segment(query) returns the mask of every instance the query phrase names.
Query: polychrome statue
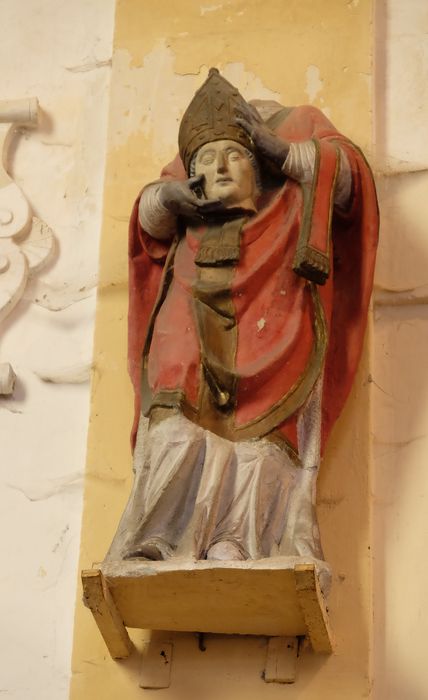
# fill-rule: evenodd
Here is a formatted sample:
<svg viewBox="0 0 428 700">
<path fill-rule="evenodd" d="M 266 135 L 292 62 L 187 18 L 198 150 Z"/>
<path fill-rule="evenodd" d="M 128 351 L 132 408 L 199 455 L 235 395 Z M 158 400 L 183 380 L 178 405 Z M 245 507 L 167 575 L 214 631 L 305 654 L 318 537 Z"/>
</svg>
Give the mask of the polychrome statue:
<svg viewBox="0 0 428 700">
<path fill-rule="evenodd" d="M 179 130 L 179 154 L 138 197 L 130 222 L 129 368 L 135 391 L 134 459 L 136 476 L 132 494 L 108 557 L 116 559 L 167 559 L 171 557 L 232 561 L 280 556 L 323 561 L 314 503 L 316 479 L 325 443 L 348 395 L 360 357 L 372 284 L 378 225 L 377 201 L 371 172 L 360 150 L 337 130 L 319 110 L 312 106 L 284 107 L 273 101 L 256 101 L 251 105 L 213 68 L 186 111 Z"/>
</svg>

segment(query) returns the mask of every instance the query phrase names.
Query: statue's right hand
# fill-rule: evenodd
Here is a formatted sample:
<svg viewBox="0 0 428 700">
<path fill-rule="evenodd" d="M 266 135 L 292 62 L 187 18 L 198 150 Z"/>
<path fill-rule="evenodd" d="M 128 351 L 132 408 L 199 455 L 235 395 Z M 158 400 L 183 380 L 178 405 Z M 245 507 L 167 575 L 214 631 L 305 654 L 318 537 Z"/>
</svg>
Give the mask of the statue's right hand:
<svg viewBox="0 0 428 700">
<path fill-rule="evenodd" d="M 160 203 L 169 211 L 176 216 L 182 216 L 192 219 L 203 219 L 204 212 L 223 207 L 219 200 L 208 200 L 203 197 L 198 197 L 195 190 L 203 192 L 204 175 L 200 174 L 183 181 L 171 181 L 163 182 L 159 192 Z"/>
</svg>

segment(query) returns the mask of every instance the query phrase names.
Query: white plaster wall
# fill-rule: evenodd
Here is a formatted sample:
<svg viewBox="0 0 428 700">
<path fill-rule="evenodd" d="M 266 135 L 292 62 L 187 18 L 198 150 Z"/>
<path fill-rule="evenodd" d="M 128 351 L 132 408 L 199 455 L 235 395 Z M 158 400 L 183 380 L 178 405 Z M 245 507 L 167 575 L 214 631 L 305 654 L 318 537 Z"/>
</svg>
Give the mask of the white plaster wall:
<svg viewBox="0 0 428 700">
<path fill-rule="evenodd" d="M 108 100 L 115 0 L 2 0 L 0 7 L 1 40 L 0 45 L 1 84 L 0 100 L 37 96 L 44 114 L 39 129 L 16 136 L 10 152 L 10 171 L 27 196 L 36 215 L 47 222 L 58 238 L 55 258 L 28 288 L 25 297 L 0 328 L 0 362 L 11 362 L 18 376 L 17 388 L 12 398 L 0 398 L 0 530 L 1 534 L 0 613 L 0 695 L 11 700 L 66 700 L 68 691 L 82 500 L 82 489 L 89 408 L 89 373 L 91 358 L 106 139 Z"/>
<path fill-rule="evenodd" d="M 0 506 L 2 554 L 0 611 L 1 629 L 0 694 L 14 700 L 61 700 L 67 698 L 76 579 L 89 394 L 88 373 L 91 355 L 105 146 L 114 0 L 24 0 L 3 0 L 0 6 L 2 83 L 0 99 L 38 96 L 45 115 L 40 130 L 17 137 L 11 153 L 11 171 L 31 202 L 35 213 L 55 230 L 59 250 L 49 269 L 40 273 L 23 300 L 0 329 L 0 361 L 11 361 L 20 379 L 14 397 L 0 400 Z M 377 277 L 374 384 L 374 571 L 375 575 L 374 696 L 375 700 L 424 700 L 428 695 L 428 676 L 425 659 L 428 572 L 426 565 L 428 474 L 426 467 L 428 384 L 426 375 L 428 296 L 428 175 L 428 94 L 428 6 L 425 0 L 378 0 L 376 23 L 377 39 L 376 128 L 378 169 L 389 174 L 378 178 L 382 218 L 382 238 Z"/>
<path fill-rule="evenodd" d="M 375 353 L 373 374 L 374 442 L 374 649 L 374 700 L 425 700 L 428 696 L 428 670 L 426 662 L 428 567 L 426 563 L 426 544 L 428 540 L 428 375 L 427 370 L 428 336 L 428 3 L 424 0 L 383 0 L 378 2 L 376 25 L 377 40 L 376 119 L 377 154 L 379 166 L 388 175 L 378 177 L 381 218 L 381 241 L 376 280 L 378 289 L 375 298 Z"/>
</svg>

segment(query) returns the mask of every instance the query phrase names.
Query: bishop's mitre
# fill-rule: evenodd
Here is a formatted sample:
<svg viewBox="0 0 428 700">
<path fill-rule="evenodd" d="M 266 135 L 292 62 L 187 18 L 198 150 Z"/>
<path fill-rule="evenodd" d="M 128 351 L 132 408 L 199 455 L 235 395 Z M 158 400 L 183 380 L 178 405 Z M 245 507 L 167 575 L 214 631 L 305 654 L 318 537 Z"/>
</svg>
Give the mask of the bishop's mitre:
<svg viewBox="0 0 428 700">
<path fill-rule="evenodd" d="M 252 146 L 251 139 L 244 129 L 234 122 L 240 107 L 246 104 L 239 91 L 224 78 L 220 74 L 216 68 L 210 68 L 208 77 L 201 87 L 197 90 L 182 119 L 179 130 L 178 142 L 180 155 L 186 170 L 188 173 L 193 156 L 200 147 L 207 143 L 225 139 L 234 141 L 251 150 Z"/>
</svg>

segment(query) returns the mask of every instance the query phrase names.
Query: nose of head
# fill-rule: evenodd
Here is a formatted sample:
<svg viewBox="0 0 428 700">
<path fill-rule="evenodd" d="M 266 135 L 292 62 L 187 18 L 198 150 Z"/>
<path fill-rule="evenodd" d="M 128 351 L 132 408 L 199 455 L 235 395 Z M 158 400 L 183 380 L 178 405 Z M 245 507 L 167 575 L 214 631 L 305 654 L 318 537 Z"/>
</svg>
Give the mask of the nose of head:
<svg viewBox="0 0 428 700">
<path fill-rule="evenodd" d="M 223 173 L 227 172 L 227 160 L 225 155 L 222 151 L 217 154 L 217 172 L 219 173 Z"/>
</svg>

